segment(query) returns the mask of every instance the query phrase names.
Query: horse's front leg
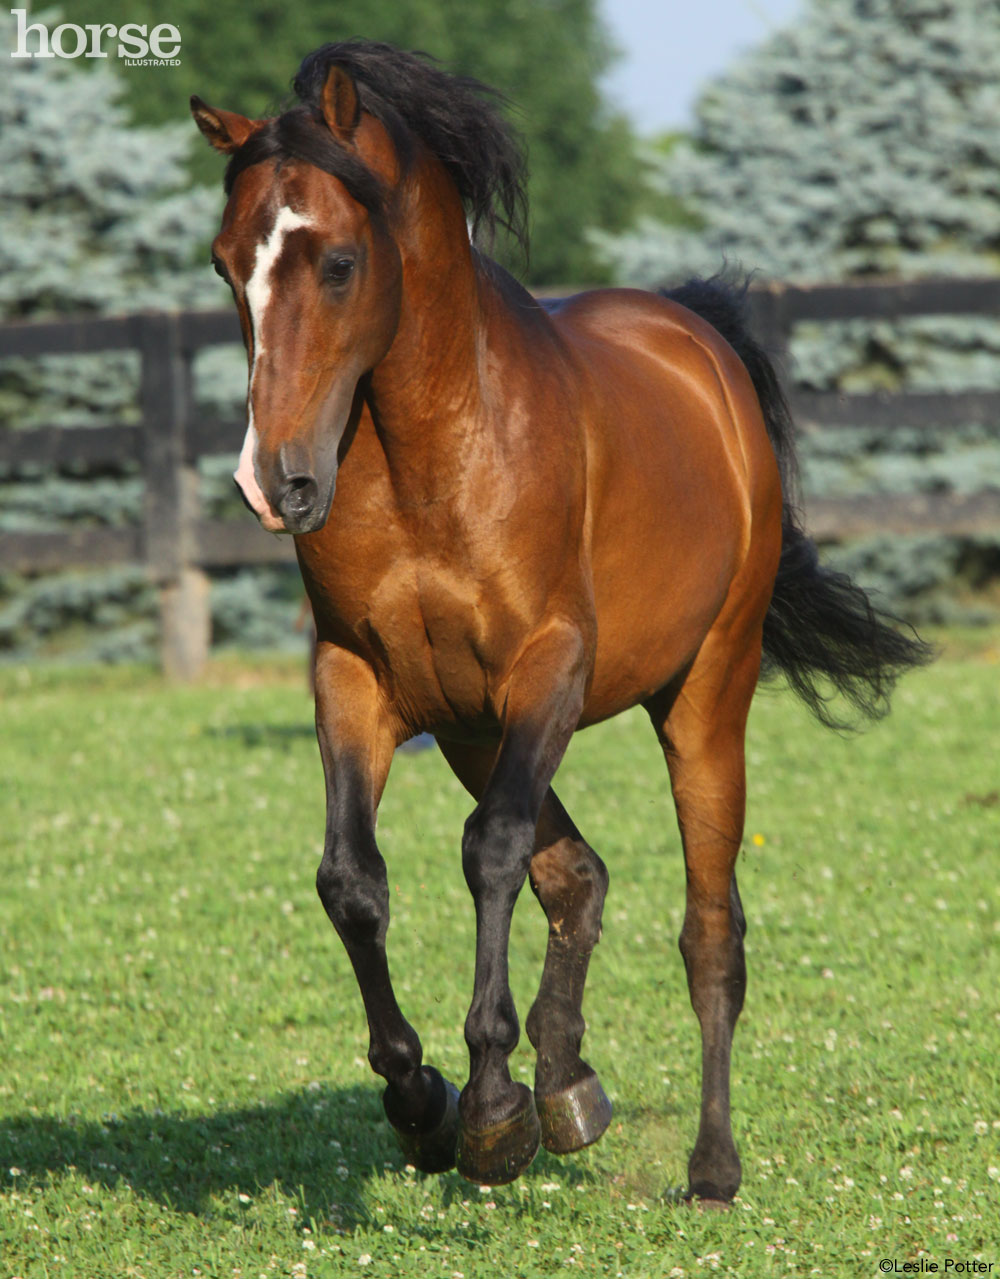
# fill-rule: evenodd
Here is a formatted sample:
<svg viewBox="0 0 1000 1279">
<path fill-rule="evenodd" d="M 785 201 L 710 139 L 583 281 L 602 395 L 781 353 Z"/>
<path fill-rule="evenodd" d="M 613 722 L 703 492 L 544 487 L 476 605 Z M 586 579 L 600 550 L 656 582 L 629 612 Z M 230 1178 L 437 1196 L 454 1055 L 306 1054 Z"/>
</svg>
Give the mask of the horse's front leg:
<svg viewBox="0 0 1000 1279">
<path fill-rule="evenodd" d="M 590 955 L 600 936 L 602 909 L 608 885 L 608 869 L 582 836 L 550 786 L 540 810 L 528 880 L 550 923 L 548 944 L 539 992 L 526 1020 L 527 1035 L 537 1051 L 534 1096 L 540 1123 L 542 1144 L 552 1153 L 567 1154 L 597 1141 L 610 1123 L 612 1108 L 595 1072 L 579 1055 L 586 1026 L 581 1009 Z M 497 757 L 497 748 L 438 740 L 440 749 L 458 778 L 477 800 L 481 798 Z"/>
<path fill-rule="evenodd" d="M 463 870 L 475 903 L 477 931 L 474 993 L 465 1029 L 470 1056 L 470 1077 L 459 1102 L 460 1126 L 457 1167 L 469 1180 L 498 1185 L 515 1179 L 531 1163 L 540 1142 L 539 1124 L 531 1089 L 511 1080 L 507 1061 L 519 1038 L 519 1024 L 508 981 L 508 946 L 512 912 L 531 863 L 539 814 L 551 780 L 580 717 L 586 678 L 585 646 L 579 633 L 564 623 L 552 623 L 521 654 L 506 683 L 501 740 L 496 762 L 476 807 L 466 823 L 462 846 Z"/>
<path fill-rule="evenodd" d="M 424 1171 L 439 1172 L 454 1166 L 458 1124 L 456 1089 L 431 1067 L 422 1066 L 422 1049 L 418 1036 L 400 1012 L 390 979 L 385 944 L 389 918 L 389 897 L 386 868 L 375 841 L 375 816 L 396 744 L 396 735 L 370 668 L 354 655 L 325 642 L 318 645 L 316 660 L 316 699 L 317 731 L 326 779 L 327 819 L 324 853 L 316 876 L 319 896 L 347 951 L 359 984 L 369 1024 L 371 1067 L 388 1082 L 383 1099 L 385 1111 L 409 1160 Z"/>
</svg>

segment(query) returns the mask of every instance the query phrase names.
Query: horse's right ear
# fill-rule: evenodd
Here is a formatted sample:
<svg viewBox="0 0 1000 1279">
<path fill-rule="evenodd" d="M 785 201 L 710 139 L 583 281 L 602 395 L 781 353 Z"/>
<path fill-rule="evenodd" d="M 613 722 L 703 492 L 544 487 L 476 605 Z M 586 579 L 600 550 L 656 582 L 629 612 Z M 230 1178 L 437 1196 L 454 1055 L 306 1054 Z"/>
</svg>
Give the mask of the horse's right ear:
<svg viewBox="0 0 1000 1279">
<path fill-rule="evenodd" d="M 193 117 L 201 132 L 215 149 L 228 154 L 238 149 L 254 130 L 256 126 L 254 122 L 239 114 L 209 107 L 195 94 L 190 100 L 190 106 Z"/>
<path fill-rule="evenodd" d="M 350 73 L 341 66 L 335 64 L 330 67 L 321 95 L 322 112 L 326 123 L 333 134 L 345 142 L 349 142 L 360 121 L 361 109 L 356 86 Z"/>
</svg>

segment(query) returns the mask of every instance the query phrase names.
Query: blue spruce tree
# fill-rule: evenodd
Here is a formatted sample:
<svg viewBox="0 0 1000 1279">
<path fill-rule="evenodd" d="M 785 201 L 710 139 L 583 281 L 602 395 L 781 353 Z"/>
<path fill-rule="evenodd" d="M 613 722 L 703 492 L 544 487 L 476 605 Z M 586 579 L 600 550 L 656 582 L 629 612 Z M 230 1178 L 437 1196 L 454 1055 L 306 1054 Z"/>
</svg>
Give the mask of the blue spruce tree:
<svg viewBox="0 0 1000 1279">
<path fill-rule="evenodd" d="M 207 246 L 218 218 L 218 193 L 191 187 L 185 161 L 196 139 L 188 119 L 169 126 L 135 128 L 122 104 L 123 84 L 106 65 L 87 70 L 65 60 L 8 59 L 0 84 L 0 214 L 0 317 L 6 321 L 142 309 L 225 306 L 225 291 L 208 267 Z M 154 651 L 156 600 L 140 569 L 116 568 L 98 574 L 64 573 L 27 579 L 0 568 L 0 652 L 19 657 L 35 651 L 138 655 Z M 134 353 L 110 352 L 91 356 L 60 356 L 0 361 L 0 432 L 40 425 L 130 424 L 139 420 L 139 368 Z M 139 517 L 143 489 L 133 461 L 97 474 L 29 467 L 0 474 L 0 531 L 51 529 L 67 525 L 124 523 Z M 220 371 L 218 353 L 201 384 L 216 401 L 239 400 L 245 387 L 245 359 L 231 360 Z M 0 40 L 12 48 L 12 18 L 0 13 Z"/>
<path fill-rule="evenodd" d="M 725 261 L 784 283 L 998 274 L 1000 264 L 1000 4 L 978 0 L 807 0 L 801 18 L 740 59 L 700 95 L 693 135 L 658 161 L 654 182 L 686 210 L 687 225 L 665 225 L 648 219 L 629 235 L 596 237 L 621 282 L 649 285 L 719 270 Z M 985 318 L 937 317 L 904 321 L 800 325 L 793 335 L 791 372 L 800 386 L 821 391 L 1000 389 L 1000 324 Z M 812 431 L 802 439 L 804 489 L 807 497 L 924 490 L 967 491 L 1000 486 L 999 433 L 972 426 L 948 432 Z M 975 538 L 880 538 L 830 552 L 915 618 L 977 617 L 987 611 L 983 595 L 972 607 L 955 603 L 965 586 L 981 586 L 1000 578 L 1000 534 Z"/>
<path fill-rule="evenodd" d="M 800 19 L 742 58 L 704 91 L 697 105 L 695 130 L 689 144 L 676 146 L 662 162 L 654 180 L 698 219 L 696 229 L 662 226 L 647 220 L 636 233 L 599 240 L 623 279 L 645 282 L 717 267 L 722 258 L 739 259 L 773 279 L 802 281 L 839 280 L 869 275 L 915 276 L 996 273 L 1000 266 L 1000 6 L 980 0 L 810 0 Z"/>
</svg>

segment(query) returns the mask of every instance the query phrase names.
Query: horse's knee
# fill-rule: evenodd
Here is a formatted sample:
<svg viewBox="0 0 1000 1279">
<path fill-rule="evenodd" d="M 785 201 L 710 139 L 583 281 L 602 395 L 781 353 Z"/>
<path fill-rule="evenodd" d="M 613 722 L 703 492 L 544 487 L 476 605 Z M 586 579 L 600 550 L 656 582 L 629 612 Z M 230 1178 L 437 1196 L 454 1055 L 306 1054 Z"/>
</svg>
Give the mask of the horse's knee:
<svg viewBox="0 0 1000 1279">
<path fill-rule="evenodd" d="M 328 846 L 318 867 L 316 879 L 317 892 L 330 919 L 338 933 L 346 943 L 359 945 L 384 941 L 389 919 L 389 894 L 385 865 L 377 851 L 366 858 L 352 857 Z"/>
<path fill-rule="evenodd" d="M 488 811 L 481 803 L 466 821 L 462 843 L 462 865 L 467 884 L 476 902 L 484 898 L 516 896 L 522 886 L 530 857 L 534 829 L 529 819 L 521 815 Z"/>
<path fill-rule="evenodd" d="M 740 964 L 744 951 L 743 939 L 744 928 L 741 918 L 728 904 L 711 910 L 687 910 L 678 942 L 679 948 L 689 970 L 722 968 L 727 971 Z"/>
</svg>

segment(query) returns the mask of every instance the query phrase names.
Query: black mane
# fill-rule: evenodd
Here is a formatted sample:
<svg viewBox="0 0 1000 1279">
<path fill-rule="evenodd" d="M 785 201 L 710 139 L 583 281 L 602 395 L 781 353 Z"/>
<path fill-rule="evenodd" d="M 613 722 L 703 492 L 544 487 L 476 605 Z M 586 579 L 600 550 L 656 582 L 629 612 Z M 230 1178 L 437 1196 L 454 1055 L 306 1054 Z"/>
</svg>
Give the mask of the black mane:
<svg viewBox="0 0 1000 1279">
<path fill-rule="evenodd" d="M 304 59 L 292 85 L 300 104 L 271 119 L 232 155 L 226 170 L 225 187 L 228 195 L 238 174 L 248 167 L 269 160 L 298 159 L 325 170 L 341 180 L 351 196 L 371 211 L 382 209 L 385 197 L 382 183 L 352 151 L 336 142 L 321 118 L 321 93 L 331 66 L 341 66 L 354 78 L 362 109 L 377 118 L 389 133 L 404 169 L 412 162 L 414 133 L 441 161 L 457 186 L 475 235 L 483 229 L 491 239 L 499 223 L 526 245 L 525 163 L 520 145 L 500 111 L 501 95 L 472 78 L 445 73 L 428 55 L 405 52 L 380 42 L 355 39 L 323 46 Z"/>
</svg>

